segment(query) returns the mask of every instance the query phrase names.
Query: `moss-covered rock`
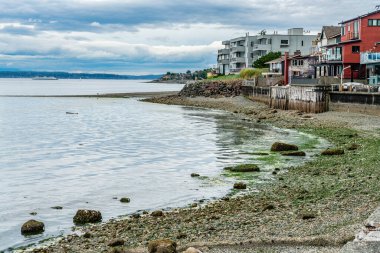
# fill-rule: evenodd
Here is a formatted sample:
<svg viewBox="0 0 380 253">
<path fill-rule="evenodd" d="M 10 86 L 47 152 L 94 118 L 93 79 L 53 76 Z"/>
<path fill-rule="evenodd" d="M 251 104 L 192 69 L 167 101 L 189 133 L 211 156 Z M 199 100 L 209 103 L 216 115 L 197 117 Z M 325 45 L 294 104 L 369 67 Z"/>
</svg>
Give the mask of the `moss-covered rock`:
<svg viewBox="0 0 380 253">
<path fill-rule="evenodd" d="M 286 156 L 306 156 L 306 153 L 303 151 L 284 151 L 286 152 L 281 152 L 281 155 Z"/>
<path fill-rule="evenodd" d="M 169 239 L 161 239 L 159 240 L 150 241 L 148 245 L 148 252 L 151 253 L 177 253 L 176 246 L 177 248 L 177 243 Z"/>
<path fill-rule="evenodd" d="M 120 200 L 121 203 L 129 203 L 130 202 L 130 198 L 126 197 L 122 197 Z"/>
<path fill-rule="evenodd" d="M 156 210 L 158 211 L 153 211 L 151 214 L 151 216 L 156 217 L 161 217 L 165 214 L 160 210 Z"/>
<path fill-rule="evenodd" d="M 39 234 L 44 232 L 44 227 L 45 229 L 44 223 L 39 221 L 33 220 L 29 220 L 22 225 L 21 230 L 21 234 L 26 235 L 32 235 Z"/>
<path fill-rule="evenodd" d="M 94 223 L 101 222 L 102 220 L 102 216 L 100 212 L 99 211 L 91 210 L 78 210 L 76 214 L 73 218 L 73 222 L 78 225 L 82 225 L 88 223 Z"/>
<path fill-rule="evenodd" d="M 335 148 L 336 149 L 329 149 L 325 150 L 320 154 L 324 156 L 329 156 L 342 155 L 344 154 L 344 150 L 343 149 L 339 149 Z"/>
<path fill-rule="evenodd" d="M 255 164 L 242 164 L 240 165 L 239 165 L 231 167 L 225 167 L 224 170 L 227 170 L 233 172 L 259 172 L 260 170 L 260 168 Z"/>
<path fill-rule="evenodd" d="M 235 183 L 233 187 L 234 189 L 243 190 L 247 188 L 247 185 L 245 183 L 241 182 L 236 182 L 238 183 Z"/>
<path fill-rule="evenodd" d="M 274 142 L 271 147 L 271 151 L 275 152 L 290 151 L 297 151 L 299 149 L 297 145 L 284 143 L 280 142 Z"/>
</svg>

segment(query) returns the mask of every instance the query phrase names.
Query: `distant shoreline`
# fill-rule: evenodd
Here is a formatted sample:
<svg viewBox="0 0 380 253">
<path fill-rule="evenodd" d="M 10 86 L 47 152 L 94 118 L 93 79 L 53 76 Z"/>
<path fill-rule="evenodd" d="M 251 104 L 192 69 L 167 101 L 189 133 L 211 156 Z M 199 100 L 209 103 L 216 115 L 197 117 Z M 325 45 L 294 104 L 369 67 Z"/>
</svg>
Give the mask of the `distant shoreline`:
<svg viewBox="0 0 380 253">
<path fill-rule="evenodd" d="M 24 97 L 45 98 L 125 98 L 140 97 L 140 98 L 168 96 L 178 94 L 178 91 L 162 91 L 158 92 L 142 92 L 120 93 L 110 93 L 104 94 L 82 95 L 0 95 L 0 97 Z"/>
</svg>

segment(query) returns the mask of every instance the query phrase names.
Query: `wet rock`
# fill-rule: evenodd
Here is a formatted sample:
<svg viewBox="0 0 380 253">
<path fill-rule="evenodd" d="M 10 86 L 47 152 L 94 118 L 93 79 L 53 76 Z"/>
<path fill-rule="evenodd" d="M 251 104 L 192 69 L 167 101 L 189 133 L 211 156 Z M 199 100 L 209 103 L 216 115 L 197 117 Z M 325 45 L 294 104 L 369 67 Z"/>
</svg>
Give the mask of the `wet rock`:
<svg viewBox="0 0 380 253">
<path fill-rule="evenodd" d="M 260 171 L 259 167 L 255 164 L 242 164 L 232 167 L 225 167 L 224 170 L 227 170 L 233 172 L 258 172 Z"/>
<path fill-rule="evenodd" d="M 320 154 L 324 156 L 329 156 L 342 155 L 344 154 L 344 150 L 342 149 L 328 149 L 324 151 Z"/>
<path fill-rule="evenodd" d="M 35 216 L 37 215 L 37 212 L 33 212 L 29 213 L 30 215 Z"/>
<path fill-rule="evenodd" d="M 130 202 L 130 198 L 124 197 L 123 196 L 120 200 L 121 203 L 129 203 Z"/>
<path fill-rule="evenodd" d="M 297 151 L 299 149 L 297 145 L 284 143 L 278 142 L 274 142 L 276 143 L 272 144 L 271 151 L 275 152 L 288 151 Z"/>
<path fill-rule="evenodd" d="M 44 223 L 39 221 L 33 220 L 29 220 L 22 225 L 21 230 L 21 234 L 26 235 L 30 235 L 39 234 L 44 232 Z"/>
<path fill-rule="evenodd" d="M 197 173 L 193 173 L 192 172 L 191 177 L 199 177 L 201 176 Z"/>
<path fill-rule="evenodd" d="M 191 207 L 195 208 L 196 207 L 199 205 L 197 203 L 193 203 L 192 205 L 191 203 Z"/>
<path fill-rule="evenodd" d="M 137 213 L 131 215 L 132 218 L 137 219 L 141 217 L 141 215 Z"/>
<path fill-rule="evenodd" d="M 165 214 L 160 210 L 156 210 L 158 211 L 153 211 L 151 214 L 151 216 L 156 217 L 161 217 Z"/>
<path fill-rule="evenodd" d="M 119 239 L 114 239 L 109 242 L 108 245 L 108 246 L 112 247 L 123 246 L 125 242 L 123 239 L 117 238 Z"/>
<path fill-rule="evenodd" d="M 53 206 L 55 207 L 51 207 L 51 209 L 61 210 L 64 208 L 61 206 Z"/>
<path fill-rule="evenodd" d="M 235 189 L 239 189 L 242 190 L 247 188 L 247 185 L 245 183 L 241 182 L 236 182 L 238 183 L 235 183 L 233 188 Z"/>
<path fill-rule="evenodd" d="M 183 251 L 183 253 L 203 253 L 201 251 L 193 247 L 189 247 L 186 251 Z"/>
<path fill-rule="evenodd" d="M 270 153 L 262 152 L 256 152 L 252 153 L 252 155 L 261 156 L 268 156 L 269 154 Z"/>
<path fill-rule="evenodd" d="M 88 223 L 94 223 L 101 222 L 102 220 L 102 216 L 100 212 L 99 211 L 91 210 L 78 210 L 76 214 L 73 219 L 73 222 L 78 225 L 80 225 Z"/>
<path fill-rule="evenodd" d="M 306 156 L 306 153 L 303 151 L 287 151 L 285 152 L 281 152 L 281 155 L 286 156 Z"/>
<path fill-rule="evenodd" d="M 92 236 L 93 235 L 89 232 L 85 232 L 83 235 L 84 238 L 91 238 Z"/>
<path fill-rule="evenodd" d="M 151 253 L 177 253 L 176 246 L 177 248 L 177 243 L 169 239 L 161 239 L 159 240 L 150 241 L 148 245 L 148 252 Z"/>
<path fill-rule="evenodd" d="M 176 237 L 176 239 L 183 239 L 187 237 L 188 236 L 184 233 L 179 233 Z"/>
<path fill-rule="evenodd" d="M 263 211 L 271 210 L 275 209 L 275 206 L 273 204 L 269 204 L 265 206 L 264 205 Z"/>
<path fill-rule="evenodd" d="M 301 215 L 300 215 L 303 220 L 307 220 L 314 219 L 316 218 L 316 214 L 309 212 L 304 212 L 306 213 L 301 213 Z"/>
<path fill-rule="evenodd" d="M 277 171 L 273 171 L 272 173 L 273 175 L 277 175 L 278 174 Z"/>
</svg>

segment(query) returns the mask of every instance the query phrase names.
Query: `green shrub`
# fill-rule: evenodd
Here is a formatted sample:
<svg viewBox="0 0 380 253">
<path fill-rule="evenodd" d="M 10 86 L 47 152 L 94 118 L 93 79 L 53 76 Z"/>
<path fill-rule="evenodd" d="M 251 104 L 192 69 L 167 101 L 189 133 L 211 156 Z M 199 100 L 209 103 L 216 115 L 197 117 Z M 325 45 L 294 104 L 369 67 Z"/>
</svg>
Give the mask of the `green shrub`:
<svg viewBox="0 0 380 253">
<path fill-rule="evenodd" d="M 239 73 L 240 78 L 247 79 L 252 79 L 253 77 L 257 77 L 261 75 L 262 73 L 263 72 L 259 69 L 255 69 L 248 68 L 241 70 L 240 75 Z"/>
</svg>

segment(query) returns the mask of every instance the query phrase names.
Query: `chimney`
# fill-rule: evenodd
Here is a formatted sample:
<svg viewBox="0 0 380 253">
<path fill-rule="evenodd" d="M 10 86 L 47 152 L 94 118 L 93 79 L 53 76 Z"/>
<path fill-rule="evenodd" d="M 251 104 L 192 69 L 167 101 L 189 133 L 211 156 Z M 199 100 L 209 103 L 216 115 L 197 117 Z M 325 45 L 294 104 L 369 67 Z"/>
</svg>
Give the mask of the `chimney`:
<svg viewBox="0 0 380 253">
<path fill-rule="evenodd" d="M 284 63 L 284 84 L 287 85 L 289 84 L 289 58 L 288 60 L 289 56 L 289 53 L 287 52 L 285 52 Z"/>
</svg>

